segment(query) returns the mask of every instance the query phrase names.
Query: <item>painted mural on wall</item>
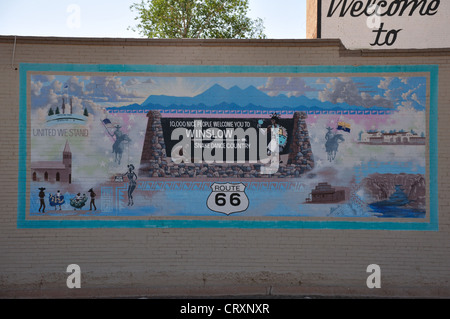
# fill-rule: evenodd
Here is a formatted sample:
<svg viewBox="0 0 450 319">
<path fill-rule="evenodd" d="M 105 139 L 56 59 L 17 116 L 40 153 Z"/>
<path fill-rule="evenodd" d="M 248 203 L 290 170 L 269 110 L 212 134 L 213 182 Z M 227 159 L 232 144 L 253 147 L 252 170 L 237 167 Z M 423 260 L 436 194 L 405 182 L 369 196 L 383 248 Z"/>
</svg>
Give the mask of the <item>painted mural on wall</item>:
<svg viewBox="0 0 450 319">
<path fill-rule="evenodd" d="M 274 217 L 360 218 L 375 219 L 423 219 L 427 217 L 427 83 L 426 76 L 402 74 L 385 76 L 352 74 L 335 76 L 331 75 L 253 76 L 137 75 L 85 75 L 41 72 L 29 76 L 31 159 L 29 168 L 30 194 L 30 217 L 49 216 L 61 219 L 77 216 L 95 219 L 102 216 L 151 218 L 156 217 Z"/>
</svg>

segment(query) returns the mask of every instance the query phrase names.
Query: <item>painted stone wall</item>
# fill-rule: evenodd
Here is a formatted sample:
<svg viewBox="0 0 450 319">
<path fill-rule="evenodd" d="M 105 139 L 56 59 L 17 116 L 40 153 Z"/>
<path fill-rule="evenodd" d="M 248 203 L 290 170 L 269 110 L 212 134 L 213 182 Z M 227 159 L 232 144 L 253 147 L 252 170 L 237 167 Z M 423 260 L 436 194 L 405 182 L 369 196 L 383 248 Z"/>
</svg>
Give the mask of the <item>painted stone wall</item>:
<svg viewBox="0 0 450 319">
<path fill-rule="evenodd" d="M 163 177 L 171 173 L 168 170 L 168 161 L 163 135 L 163 131 L 161 123 L 161 114 L 157 111 L 150 111 L 147 115 L 148 121 L 141 158 L 140 172 L 152 177 Z"/>
<path fill-rule="evenodd" d="M 142 154 L 140 166 L 140 175 L 152 177 L 169 177 L 194 178 L 198 177 L 243 178 L 275 178 L 298 177 L 311 170 L 314 165 L 314 161 L 306 123 L 307 114 L 304 112 L 295 112 L 293 116 L 293 131 L 289 133 L 294 135 L 287 163 L 280 163 L 280 167 L 276 173 L 272 174 L 259 174 L 261 164 L 252 164 L 248 163 L 236 165 L 197 163 L 187 163 L 174 164 L 165 146 L 163 130 L 161 122 L 161 113 L 157 111 L 151 111 L 147 114 L 148 118 L 148 122 Z"/>
</svg>

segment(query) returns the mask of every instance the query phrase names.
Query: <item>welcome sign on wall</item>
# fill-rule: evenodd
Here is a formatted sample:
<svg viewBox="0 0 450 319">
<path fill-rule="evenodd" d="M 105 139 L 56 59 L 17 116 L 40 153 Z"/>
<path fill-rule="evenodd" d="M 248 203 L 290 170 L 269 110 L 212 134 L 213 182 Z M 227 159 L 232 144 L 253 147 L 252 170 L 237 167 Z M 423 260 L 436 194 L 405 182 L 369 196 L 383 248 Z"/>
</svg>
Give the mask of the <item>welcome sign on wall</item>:
<svg viewBox="0 0 450 319">
<path fill-rule="evenodd" d="M 450 34 L 446 31 L 448 27 L 448 17 L 450 13 L 450 1 L 430 0 L 318 0 L 318 38 L 339 38 L 348 49 L 408 49 L 441 48 L 450 47 Z"/>
<path fill-rule="evenodd" d="M 20 149 L 19 164 L 18 227 L 204 227 L 381 229 L 437 230 L 437 66 L 313 66 L 188 66 L 21 64 Z"/>
</svg>

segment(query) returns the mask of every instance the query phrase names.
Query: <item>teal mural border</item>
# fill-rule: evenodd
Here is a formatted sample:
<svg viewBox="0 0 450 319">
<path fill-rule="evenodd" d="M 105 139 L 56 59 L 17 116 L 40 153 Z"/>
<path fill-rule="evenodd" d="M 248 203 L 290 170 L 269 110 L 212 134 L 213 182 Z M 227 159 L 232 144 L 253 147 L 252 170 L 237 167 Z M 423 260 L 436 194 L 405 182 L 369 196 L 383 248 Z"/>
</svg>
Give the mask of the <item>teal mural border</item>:
<svg viewBox="0 0 450 319">
<path fill-rule="evenodd" d="M 19 138 L 18 203 L 17 228 L 24 228 L 153 228 L 246 228 L 260 229 L 264 228 L 279 229 L 314 229 L 385 230 L 422 231 L 439 231 L 438 220 L 438 86 L 439 66 L 435 65 L 349 66 L 199 66 L 177 65 L 120 65 L 102 64 L 98 65 L 84 64 L 50 64 L 20 63 Z M 50 72 L 109 73 L 187 73 L 196 74 L 205 73 L 260 74 L 281 73 L 311 74 L 340 73 L 358 74 L 367 73 L 430 73 L 429 148 L 429 164 L 430 218 L 429 222 L 395 222 L 353 221 L 263 221 L 223 220 L 78 220 L 26 220 L 26 202 L 22 195 L 26 194 L 27 158 L 27 125 L 28 121 L 27 102 L 27 73 L 34 71 Z"/>
</svg>

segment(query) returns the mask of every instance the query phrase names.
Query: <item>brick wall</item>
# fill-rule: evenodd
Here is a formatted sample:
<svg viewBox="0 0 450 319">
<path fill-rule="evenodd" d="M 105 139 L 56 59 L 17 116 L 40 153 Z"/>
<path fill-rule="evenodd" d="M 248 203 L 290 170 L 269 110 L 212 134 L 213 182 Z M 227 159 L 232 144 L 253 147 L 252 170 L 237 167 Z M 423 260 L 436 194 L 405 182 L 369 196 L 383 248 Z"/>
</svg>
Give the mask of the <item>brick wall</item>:
<svg viewBox="0 0 450 319">
<path fill-rule="evenodd" d="M 267 294 L 290 295 L 309 294 L 387 296 L 419 296 L 450 297 L 450 200 L 448 194 L 450 190 L 450 138 L 447 132 L 447 124 L 450 119 L 450 95 L 447 89 L 450 85 L 449 50 L 348 51 L 336 40 L 305 40 L 293 41 L 271 40 L 166 40 L 33 38 L 23 37 L 11 37 L 0 37 L 0 102 L 2 113 L 0 141 L 1 176 L 0 255 L 0 297 L 81 296 L 194 295 L 263 295 Z M 279 229 L 127 228 L 19 229 L 17 225 L 18 211 L 18 195 L 25 200 L 28 194 L 18 194 L 19 144 L 19 99 L 20 63 L 106 64 L 197 65 L 351 65 L 410 65 L 439 64 L 438 151 L 439 231 L 352 230 L 318 229 Z M 371 264 L 379 264 L 382 272 L 382 289 L 368 289 L 366 267 Z M 74 263 L 80 265 L 82 274 L 81 289 L 67 289 L 67 266 Z"/>
</svg>

